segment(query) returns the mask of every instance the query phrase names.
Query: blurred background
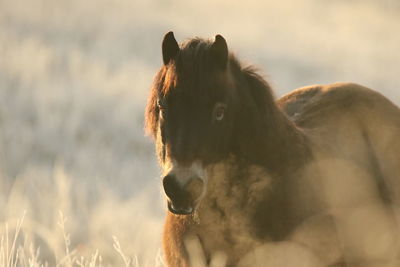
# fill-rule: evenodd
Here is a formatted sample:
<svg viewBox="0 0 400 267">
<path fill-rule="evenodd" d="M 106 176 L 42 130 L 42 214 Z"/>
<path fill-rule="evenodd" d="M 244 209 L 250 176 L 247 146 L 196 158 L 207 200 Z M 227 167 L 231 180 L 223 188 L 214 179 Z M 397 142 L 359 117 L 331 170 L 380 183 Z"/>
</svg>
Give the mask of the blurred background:
<svg viewBox="0 0 400 267">
<path fill-rule="evenodd" d="M 173 30 L 178 41 L 195 36 L 212 38 L 217 34 L 224 35 L 230 49 L 243 61 L 256 65 L 273 86 L 278 97 L 298 87 L 312 84 L 342 81 L 352 81 L 377 90 L 400 105 L 400 0 L 344 0 L 248 1 L 108 0 L 0 0 L 0 232 L 0 264 L 19 260 L 18 266 L 38 266 L 45 262 L 62 266 L 93 266 L 101 262 L 105 266 L 161 266 L 160 253 L 160 238 L 165 209 L 158 178 L 159 173 L 152 142 L 143 134 L 143 113 L 152 80 L 161 63 L 161 40 L 167 31 Z M 22 229 L 16 240 L 19 245 L 12 249 L 12 241 L 22 219 Z"/>
</svg>

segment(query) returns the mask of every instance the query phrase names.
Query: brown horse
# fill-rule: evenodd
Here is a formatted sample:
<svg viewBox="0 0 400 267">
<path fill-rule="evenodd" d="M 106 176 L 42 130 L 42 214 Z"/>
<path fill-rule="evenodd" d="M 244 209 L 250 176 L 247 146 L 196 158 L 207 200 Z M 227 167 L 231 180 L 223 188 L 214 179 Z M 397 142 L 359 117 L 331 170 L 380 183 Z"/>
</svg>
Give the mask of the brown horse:
<svg viewBox="0 0 400 267">
<path fill-rule="evenodd" d="M 213 255 L 224 255 L 226 266 L 399 266 L 399 219 L 397 207 L 400 202 L 400 109 L 377 92 L 355 84 L 345 83 L 311 86 L 298 89 L 276 101 L 269 85 L 252 67 L 244 67 L 228 50 L 226 40 L 218 34 L 213 41 L 194 38 L 179 46 L 171 31 L 165 35 L 162 45 L 163 65 L 155 79 L 146 110 L 146 130 L 154 138 L 163 174 L 162 182 L 168 205 L 163 242 L 165 260 L 168 266 L 190 266 L 193 260 L 184 240 L 197 240 L 206 265 L 212 265 Z"/>
</svg>

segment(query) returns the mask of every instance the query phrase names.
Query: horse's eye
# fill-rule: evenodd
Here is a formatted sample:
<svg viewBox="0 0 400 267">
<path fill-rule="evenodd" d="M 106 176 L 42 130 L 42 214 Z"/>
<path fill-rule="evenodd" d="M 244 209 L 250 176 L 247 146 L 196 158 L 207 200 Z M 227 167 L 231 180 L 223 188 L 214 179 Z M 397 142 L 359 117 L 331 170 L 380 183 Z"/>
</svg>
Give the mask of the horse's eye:
<svg viewBox="0 0 400 267">
<path fill-rule="evenodd" d="M 226 109 L 226 105 L 222 103 L 217 103 L 214 108 L 213 115 L 213 116 L 214 121 L 220 121 L 224 118 Z"/>
</svg>

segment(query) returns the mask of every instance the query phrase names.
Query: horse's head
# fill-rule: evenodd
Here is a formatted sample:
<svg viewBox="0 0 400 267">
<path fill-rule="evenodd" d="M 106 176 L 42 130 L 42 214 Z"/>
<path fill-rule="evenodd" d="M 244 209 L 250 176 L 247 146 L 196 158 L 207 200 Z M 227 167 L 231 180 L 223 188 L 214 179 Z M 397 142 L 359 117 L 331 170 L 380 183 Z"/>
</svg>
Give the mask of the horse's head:
<svg viewBox="0 0 400 267">
<path fill-rule="evenodd" d="M 259 126 L 264 118 L 250 113 L 265 108 L 265 87 L 262 81 L 262 89 L 253 92 L 239 93 L 238 89 L 251 83 L 252 72 L 243 70 L 233 56 L 229 54 L 226 41 L 221 35 L 217 35 L 213 41 L 202 40 L 198 38 L 192 39 L 180 46 L 175 39 L 173 33 L 169 32 L 165 35 L 162 46 L 163 65 L 155 79 L 146 110 L 146 129 L 155 139 L 159 158 L 164 171 L 163 184 L 168 200 L 169 211 L 178 214 L 191 214 L 206 192 L 207 176 L 206 167 L 227 158 L 234 151 L 240 151 L 247 155 L 258 157 L 255 152 L 242 150 L 252 148 L 256 152 L 261 141 L 256 140 Z M 255 123 L 256 118 L 261 121 Z"/>
<path fill-rule="evenodd" d="M 205 188 L 207 181 L 206 166 L 222 159 L 228 155 L 233 124 L 232 113 L 232 105 L 234 90 L 229 73 L 229 54 L 225 39 L 219 35 L 215 36 L 215 41 L 207 41 L 199 39 L 193 39 L 179 47 L 171 31 L 165 35 L 162 45 L 163 65 L 155 80 L 146 111 L 146 117 L 147 129 L 156 140 L 158 155 L 164 171 L 163 186 L 168 199 L 168 206 L 170 211 L 177 214 L 190 214 L 205 193 Z"/>
</svg>

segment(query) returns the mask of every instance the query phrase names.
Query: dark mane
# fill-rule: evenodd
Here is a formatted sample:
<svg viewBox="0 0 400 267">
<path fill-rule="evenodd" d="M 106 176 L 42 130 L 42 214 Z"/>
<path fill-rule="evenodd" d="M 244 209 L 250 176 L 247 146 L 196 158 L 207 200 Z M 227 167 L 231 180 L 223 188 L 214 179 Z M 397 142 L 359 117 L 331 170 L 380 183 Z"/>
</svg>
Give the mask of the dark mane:
<svg viewBox="0 0 400 267">
<path fill-rule="evenodd" d="M 242 102 L 245 106 L 243 112 L 239 113 L 238 121 L 244 125 L 238 126 L 238 137 L 237 144 L 241 144 L 238 153 L 251 162 L 265 166 L 272 172 L 282 173 L 290 169 L 286 166 L 291 166 L 295 169 L 300 165 L 304 163 L 308 156 L 304 154 L 305 138 L 301 132 L 285 115 L 277 105 L 271 88 L 267 81 L 260 75 L 254 67 L 250 66 L 242 69 L 242 74 L 244 78 L 242 94 L 241 98 L 247 100 Z M 297 158 L 298 162 L 293 161 L 294 154 Z M 289 165 L 289 159 L 293 159 L 292 160 Z M 243 96 L 248 93 L 250 96 Z M 247 137 L 252 136 L 252 138 Z"/>
</svg>

